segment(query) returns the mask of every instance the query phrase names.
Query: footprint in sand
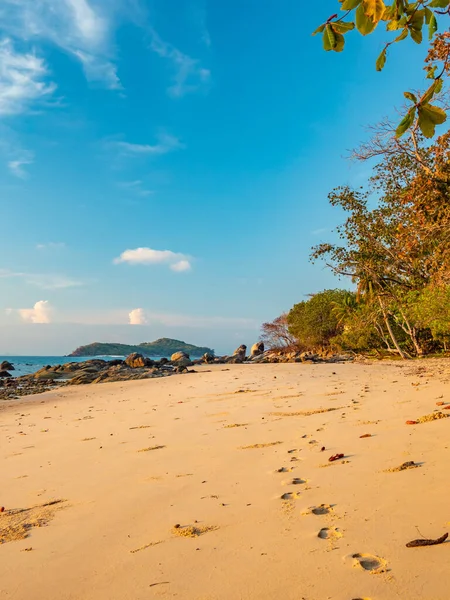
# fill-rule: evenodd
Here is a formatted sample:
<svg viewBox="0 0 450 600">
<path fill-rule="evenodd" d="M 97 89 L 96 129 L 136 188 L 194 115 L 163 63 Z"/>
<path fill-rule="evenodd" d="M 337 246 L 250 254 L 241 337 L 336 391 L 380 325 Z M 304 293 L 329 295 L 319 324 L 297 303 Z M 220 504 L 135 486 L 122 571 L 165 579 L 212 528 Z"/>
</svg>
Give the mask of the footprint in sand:
<svg viewBox="0 0 450 600">
<path fill-rule="evenodd" d="M 294 469 L 290 468 L 282 467 L 278 469 L 275 471 L 278 473 L 287 473 L 292 471 Z"/>
<path fill-rule="evenodd" d="M 290 501 L 298 499 L 300 496 L 298 493 L 294 492 L 287 492 L 283 494 L 282 494 L 280 498 L 285 501 Z"/>
<path fill-rule="evenodd" d="M 358 553 L 351 555 L 354 561 L 353 566 L 361 569 L 372 574 L 378 574 L 383 573 L 387 571 L 387 561 L 384 559 L 377 556 L 365 553 L 363 554 Z"/>
<path fill-rule="evenodd" d="M 289 483 L 293 485 L 298 485 L 307 483 L 307 480 L 302 479 L 298 477 L 294 478 L 289 482 Z"/>
<path fill-rule="evenodd" d="M 333 541 L 343 537 L 343 532 L 342 534 L 341 530 L 336 527 L 326 527 L 324 528 L 323 528 L 319 531 L 318 536 L 321 539 L 327 540 L 331 540 Z"/>
<path fill-rule="evenodd" d="M 316 516 L 327 515 L 333 512 L 333 508 L 331 505 L 327 504 L 320 504 L 322 505 L 310 507 L 309 510 L 310 513 L 316 515 Z"/>
</svg>

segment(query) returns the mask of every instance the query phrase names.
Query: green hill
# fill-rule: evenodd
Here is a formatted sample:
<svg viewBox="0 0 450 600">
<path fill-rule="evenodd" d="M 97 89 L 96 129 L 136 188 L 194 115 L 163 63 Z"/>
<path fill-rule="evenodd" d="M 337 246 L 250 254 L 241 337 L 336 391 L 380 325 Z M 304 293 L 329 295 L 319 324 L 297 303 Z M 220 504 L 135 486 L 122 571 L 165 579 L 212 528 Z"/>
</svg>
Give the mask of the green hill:
<svg viewBox="0 0 450 600">
<path fill-rule="evenodd" d="M 199 357 L 206 353 L 214 354 L 214 350 L 207 347 L 200 347 L 177 340 L 166 338 L 162 338 L 152 342 L 146 342 L 136 345 L 131 345 L 116 343 L 101 343 L 97 342 L 81 346 L 67 356 L 73 357 L 88 356 L 126 356 L 133 352 L 137 352 L 150 357 L 170 357 L 174 352 L 183 351 L 187 353 L 192 357 Z"/>
</svg>

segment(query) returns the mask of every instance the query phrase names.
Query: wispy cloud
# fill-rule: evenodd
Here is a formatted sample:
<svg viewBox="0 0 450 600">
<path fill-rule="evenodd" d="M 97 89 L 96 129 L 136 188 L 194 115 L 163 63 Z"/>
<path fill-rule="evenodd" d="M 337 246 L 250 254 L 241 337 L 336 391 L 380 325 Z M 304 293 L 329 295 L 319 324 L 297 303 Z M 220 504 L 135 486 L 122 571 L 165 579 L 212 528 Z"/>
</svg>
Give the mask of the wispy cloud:
<svg viewBox="0 0 450 600">
<path fill-rule="evenodd" d="M 83 286 L 84 282 L 61 275 L 16 272 L 5 269 L 0 269 L 0 278 L 8 278 L 6 279 L 16 278 L 22 280 L 26 283 L 44 289 L 52 290 L 69 288 Z"/>
<path fill-rule="evenodd" d="M 201 40 L 203 44 L 209 48 L 211 45 L 211 37 L 207 25 L 207 17 L 206 4 L 203 0 L 199 5 L 192 5 L 192 15 L 194 24 L 199 31 Z"/>
<path fill-rule="evenodd" d="M 36 249 L 43 250 L 47 249 L 54 250 L 62 249 L 66 247 L 66 244 L 63 242 L 49 242 L 45 243 L 40 243 L 36 245 Z"/>
<path fill-rule="evenodd" d="M 188 256 L 168 250 L 156 250 L 146 247 L 141 247 L 139 248 L 126 250 L 118 257 L 113 260 L 114 264 L 126 263 L 133 265 L 157 265 L 159 264 L 168 265 L 170 269 L 176 272 L 185 272 L 191 270 L 191 263 Z"/>
<path fill-rule="evenodd" d="M 14 311 L 14 309 L 8 309 L 7 312 L 11 314 L 12 312 L 17 312 L 22 320 L 25 322 L 34 323 L 46 324 L 51 322 L 51 315 L 52 309 L 48 301 L 44 300 L 40 300 L 34 304 L 33 308 L 16 309 L 18 311 Z"/>
<path fill-rule="evenodd" d="M 28 177 L 28 173 L 24 167 L 24 166 L 33 164 L 34 161 L 30 158 L 24 158 L 16 160 L 12 160 L 8 161 L 8 167 L 11 173 L 15 176 L 21 179 L 25 179 Z"/>
<path fill-rule="evenodd" d="M 151 34 L 152 39 L 151 44 L 151 49 L 162 58 L 167 60 L 170 64 L 173 71 L 173 83 L 168 89 L 169 96 L 180 97 L 203 88 L 209 83 L 211 74 L 209 69 L 202 67 L 200 61 L 182 52 L 170 43 L 166 42 L 152 29 Z"/>
<path fill-rule="evenodd" d="M 21 40 L 34 41 L 39 40 L 51 42 L 80 61 L 89 80 L 102 83 L 113 90 L 121 87 L 116 71 L 111 41 L 114 25 L 113 19 L 115 3 L 109 2 L 86 0 L 2 0 L 0 15 L 3 27 L 9 35 Z"/>
<path fill-rule="evenodd" d="M 52 95 L 56 88 L 55 84 L 47 81 L 49 73 L 45 61 L 33 52 L 25 53 L 20 53 L 16 51 L 10 39 L 3 39 L 0 43 L 0 116 L 8 116 L 27 112 L 33 105 L 41 103 Z"/>
<path fill-rule="evenodd" d="M 173 151 L 185 148 L 185 145 L 175 136 L 165 133 L 161 133 L 157 135 L 157 144 L 146 144 L 132 143 L 124 141 L 107 141 L 105 146 L 116 150 L 123 155 L 132 156 L 163 155 Z"/>
<path fill-rule="evenodd" d="M 329 229 L 327 228 L 319 228 L 312 231 L 311 230 L 311 235 L 315 235 L 314 236 L 323 234 L 329 232 Z"/>
<path fill-rule="evenodd" d="M 123 182 L 119 182 L 117 185 L 121 188 L 138 196 L 145 197 L 153 194 L 155 192 L 152 190 L 144 189 L 142 180 L 133 180 L 135 181 Z"/>
<path fill-rule="evenodd" d="M 86 77 L 90 81 L 95 81 L 104 83 L 106 87 L 112 90 L 117 90 L 124 89 L 117 74 L 116 66 L 111 62 L 98 56 L 84 52 L 80 50 L 73 51 L 73 53 L 82 63 Z"/>
<path fill-rule="evenodd" d="M 145 312 L 142 308 L 136 308 L 138 309 L 133 309 L 129 314 L 129 324 L 134 325 L 143 325 L 147 323 Z"/>
</svg>

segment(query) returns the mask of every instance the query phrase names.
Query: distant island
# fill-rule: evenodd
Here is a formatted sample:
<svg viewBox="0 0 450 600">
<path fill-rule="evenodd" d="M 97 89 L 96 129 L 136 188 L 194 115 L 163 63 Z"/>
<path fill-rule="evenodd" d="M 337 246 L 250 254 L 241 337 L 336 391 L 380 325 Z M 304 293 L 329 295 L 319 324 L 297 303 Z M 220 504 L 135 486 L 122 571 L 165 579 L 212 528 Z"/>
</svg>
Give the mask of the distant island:
<svg viewBox="0 0 450 600">
<path fill-rule="evenodd" d="M 214 350 L 207 347 L 200 347 L 177 340 L 166 338 L 162 338 L 152 342 L 146 342 L 136 345 L 131 345 L 116 343 L 101 343 L 97 342 L 79 347 L 68 356 L 73 357 L 96 356 L 125 356 L 130 354 L 136 352 L 149 357 L 169 357 L 174 353 L 180 351 L 184 351 L 192 357 L 200 357 L 206 353 L 214 354 Z"/>
</svg>

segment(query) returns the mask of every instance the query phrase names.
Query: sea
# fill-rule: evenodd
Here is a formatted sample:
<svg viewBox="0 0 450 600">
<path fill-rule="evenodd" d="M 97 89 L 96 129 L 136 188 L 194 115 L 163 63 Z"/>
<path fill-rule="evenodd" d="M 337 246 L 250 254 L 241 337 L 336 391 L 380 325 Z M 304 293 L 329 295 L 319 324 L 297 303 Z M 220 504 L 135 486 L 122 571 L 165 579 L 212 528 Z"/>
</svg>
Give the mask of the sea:
<svg viewBox="0 0 450 600">
<path fill-rule="evenodd" d="M 50 365 L 50 366 L 72 362 L 81 362 L 97 358 L 105 360 L 123 359 L 126 356 L 111 356 L 106 356 L 71 357 L 65 356 L 0 356 L 0 362 L 7 361 L 11 363 L 16 369 L 10 373 L 15 377 L 33 373 L 45 366 Z M 157 360 L 161 357 L 150 357 L 154 360 Z"/>
</svg>

